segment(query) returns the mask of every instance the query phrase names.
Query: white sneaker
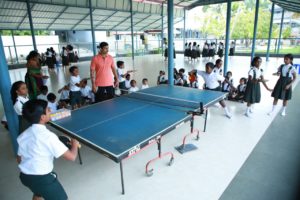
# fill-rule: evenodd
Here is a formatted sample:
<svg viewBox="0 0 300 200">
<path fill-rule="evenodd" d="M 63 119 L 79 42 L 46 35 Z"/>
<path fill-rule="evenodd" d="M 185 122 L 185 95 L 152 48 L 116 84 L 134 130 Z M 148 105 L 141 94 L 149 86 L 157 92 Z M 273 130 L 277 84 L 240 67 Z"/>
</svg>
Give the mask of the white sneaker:
<svg viewBox="0 0 300 200">
<path fill-rule="evenodd" d="M 246 112 L 245 115 L 246 117 L 251 118 L 251 116 L 249 112 Z"/>
<path fill-rule="evenodd" d="M 252 108 L 249 109 L 250 113 L 254 113 L 254 108 L 250 107 Z"/>
<path fill-rule="evenodd" d="M 284 111 L 282 111 L 281 114 L 281 116 L 286 116 L 286 112 Z"/>
<path fill-rule="evenodd" d="M 227 112 L 225 114 L 227 118 L 231 119 L 232 115 L 231 113 Z"/>
</svg>

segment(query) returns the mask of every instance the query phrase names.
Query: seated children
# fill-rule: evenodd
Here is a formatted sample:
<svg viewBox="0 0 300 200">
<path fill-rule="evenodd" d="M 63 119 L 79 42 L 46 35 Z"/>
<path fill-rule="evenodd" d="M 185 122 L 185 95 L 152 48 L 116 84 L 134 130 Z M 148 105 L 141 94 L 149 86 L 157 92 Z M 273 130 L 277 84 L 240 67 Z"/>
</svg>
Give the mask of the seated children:
<svg viewBox="0 0 300 200">
<path fill-rule="evenodd" d="M 87 102 L 88 104 L 92 103 L 92 95 L 93 95 L 91 87 L 88 85 L 87 84 L 87 79 L 83 79 L 82 82 L 82 86 L 80 92 L 81 90 L 82 101 L 83 99 L 83 104 L 84 106 Z"/>
<path fill-rule="evenodd" d="M 157 85 L 162 84 L 166 84 L 167 82 L 166 75 L 165 77 L 165 72 L 161 70 L 159 73 L 159 75 L 157 81 Z"/>
<path fill-rule="evenodd" d="M 37 99 L 39 99 L 47 101 L 48 87 L 46 85 L 42 85 L 44 86 L 41 86 L 41 95 L 40 93 L 37 97 Z"/>
<path fill-rule="evenodd" d="M 125 78 L 126 78 L 125 81 L 125 90 L 126 90 L 130 89 L 131 85 L 130 84 L 131 81 L 130 80 L 131 77 L 130 74 L 127 74 Z"/>
<path fill-rule="evenodd" d="M 188 81 L 187 83 L 188 77 L 185 73 L 185 69 L 184 68 L 180 68 L 182 69 L 179 69 L 179 76 L 180 74 L 182 81 L 183 79 L 183 86 L 188 87 Z"/>
<path fill-rule="evenodd" d="M 198 77 L 196 74 L 192 83 L 190 83 L 190 87 L 194 88 L 199 89 Z"/>
<path fill-rule="evenodd" d="M 131 80 L 130 83 L 131 86 L 129 90 L 128 91 L 129 93 L 136 92 L 140 89 L 136 86 L 137 84 L 135 80 Z"/>
<path fill-rule="evenodd" d="M 69 71 L 71 75 L 70 78 L 70 102 L 72 109 L 75 109 L 81 107 L 81 100 L 82 102 L 81 94 L 80 90 L 82 85 L 81 79 L 79 75 L 79 71 L 77 66 L 74 66 L 70 67 Z"/>
<path fill-rule="evenodd" d="M 219 81 L 224 81 L 224 77 L 217 73 L 214 73 L 213 70 L 214 64 L 210 62 L 208 62 L 205 67 L 205 71 L 195 70 L 192 71 L 192 73 L 196 73 L 196 71 L 198 75 L 202 76 L 205 82 L 205 87 L 204 89 L 208 90 L 221 91 L 221 88 L 219 84 Z M 220 104 L 224 109 L 226 117 L 231 118 L 232 116 L 232 115 L 227 108 L 224 100 L 219 101 Z"/>
<path fill-rule="evenodd" d="M 233 83 L 232 72 L 230 71 L 229 70 L 226 74 L 224 81 L 222 83 L 222 90 L 223 92 L 227 92 L 229 93 L 228 96 L 229 100 L 231 98 L 235 90 L 234 84 Z"/>
<path fill-rule="evenodd" d="M 65 85 L 64 87 L 58 90 L 58 93 L 60 93 L 60 98 L 59 103 L 62 107 L 67 108 L 68 104 L 69 106 L 70 101 L 69 94 L 70 92 L 69 85 Z"/>
<path fill-rule="evenodd" d="M 183 79 L 182 79 L 180 74 L 179 73 L 175 75 L 174 84 L 175 85 L 179 86 L 183 86 L 184 82 Z"/>
<path fill-rule="evenodd" d="M 42 199 L 69 199 L 64 189 L 58 180 L 56 173 L 53 170 L 53 159 L 61 157 L 61 156 L 67 160 L 74 161 L 77 156 L 79 143 L 76 139 L 71 139 L 71 149 L 69 150 L 58 138 L 55 134 L 47 129 L 45 125 L 50 119 L 50 111 L 47 107 L 47 102 L 43 100 L 30 100 L 24 104 L 22 113 L 25 119 L 32 125 L 22 133 L 17 139 L 18 145 L 17 160 L 20 171 L 20 179 L 23 185 L 29 188 L 33 193 L 33 200 Z"/>
<path fill-rule="evenodd" d="M 47 95 L 48 105 L 48 106 L 50 110 L 50 112 L 54 112 L 57 111 L 58 105 L 58 103 L 56 101 L 56 95 L 54 93 L 50 93 Z"/>
<path fill-rule="evenodd" d="M 142 85 L 141 89 L 144 89 L 149 88 L 148 81 L 147 77 L 146 79 L 145 77 L 142 81 Z"/>
<path fill-rule="evenodd" d="M 244 77 L 240 79 L 239 83 L 240 83 L 237 87 L 237 88 L 232 97 L 232 98 L 229 99 L 232 100 L 243 102 L 244 97 L 246 88 L 246 81 L 247 83 L 246 77 L 245 79 Z"/>
</svg>

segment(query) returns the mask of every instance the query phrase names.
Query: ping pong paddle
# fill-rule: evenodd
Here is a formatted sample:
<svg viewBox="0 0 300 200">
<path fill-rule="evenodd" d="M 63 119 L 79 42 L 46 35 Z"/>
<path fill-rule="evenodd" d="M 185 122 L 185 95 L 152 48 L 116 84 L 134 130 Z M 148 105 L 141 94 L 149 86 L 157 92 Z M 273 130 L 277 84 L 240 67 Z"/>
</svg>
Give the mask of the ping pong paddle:
<svg viewBox="0 0 300 200">
<path fill-rule="evenodd" d="M 63 136 L 59 136 L 59 140 L 69 149 L 73 148 L 72 147 L 71 140 L 69 137 Z M 78 142 L 78 148 L 81 148 L 81 146 Z"/>
</svg>

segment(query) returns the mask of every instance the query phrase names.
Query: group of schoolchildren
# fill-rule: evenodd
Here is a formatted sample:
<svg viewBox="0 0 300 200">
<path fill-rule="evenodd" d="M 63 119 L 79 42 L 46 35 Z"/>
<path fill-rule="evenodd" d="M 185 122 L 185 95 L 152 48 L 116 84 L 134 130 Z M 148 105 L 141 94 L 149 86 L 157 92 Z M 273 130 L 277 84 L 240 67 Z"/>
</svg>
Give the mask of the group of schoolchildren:
<svg viewBox="0 0 300 200">
<path fill-rule="evenodd" d="M 260 83 L 262 83 L 267 90 L 272 92 L 271 96 L 274 98 L 272 110 L 267 114 L 271 116 L 276 108 L 278 100 L 279 99 L 283 100 L 283 107 L 281 113 L 282 117 L 286 115 L 286 108 L 288 100 L 290 100 L 292 95 L 292 91 L 291 87 L 296 78 L 296 70 L 293 64 L 293 54 L 288 54 L 284 56 L 284 64 L 279 67 L 277 72 L 273 74 L 280 76 L 273 90 L 267 86 L 263 71 L 260 67 L 262 62 L 261 57 L 254 57 L 251 63 L 251 67 L 248 73 L 248 78 L 242 77 L 239 81 L 239 85 L 235 88 L 232 76 L 232 72 L 228 71 L 224 78 L 222 75 L 222 65 L 223 63 L 221 59 L 217 59 L 215 64 L 208 62 L 205 67 L 205 71 L 195 70 L 190 71 L 187 76 L 184 69 L 182 68 L 178 71 L 174 68 L 174 85 L 190 87 L 195 88 L 199 88 L 198 76 L 202 77 L 205 83 L 202 89 L 226 92 L 228 93 L 227 99 L 247 103 L 247 108 L 244 116 L 250 117 L 253 112 L 253 107 L 255 103 L 259 103 L 261 99 L 261 94 Z M 169 82 L 166 77 L 164 71 L 160 71 L 157 81 L 157 84 L 165 84 Z M 232 115 L 227 108 L 223 100 L 219 102 L 225 111 L 225 115 L 230 119 Z"/>
<path fill-rule="evenodd" d="M 140 89 L 138 88 L 136 80 L 132 79 L 130 74 L 136 71 L 134 70 L 132 70 L 124 71 L 125 65 L 124 61 L 117 61 L 117 72 L 119 83 L 119 91 L 121 92 L 117 93 L 117 95 L 121 95 L 139 91 Z M 143 77 L 141 89 L 144 89 L 149 88 L 148 81 L 148 79 Z"/>
<path fill-rule="evenodd" d="M 217 46 L 215 42 L 210 43 L 206 42 L 204 43 L 203 48 L 201 53 L 200 44 L 197 44 L 197 42 L 188 42 L 190 43 L 185 43 L 184 56 L 188 58 L 188 60 L 194 61 L 199 59 L 201 56 L 201 54 L 203 58 L 212 58 L 215 56 L 216 52 L 216 46 Z M 223 47 L 224 49 L 223 43 L 220 42 L 219 47 L 218 54 L 221 58 L 223 55 Z"/>
</svg>

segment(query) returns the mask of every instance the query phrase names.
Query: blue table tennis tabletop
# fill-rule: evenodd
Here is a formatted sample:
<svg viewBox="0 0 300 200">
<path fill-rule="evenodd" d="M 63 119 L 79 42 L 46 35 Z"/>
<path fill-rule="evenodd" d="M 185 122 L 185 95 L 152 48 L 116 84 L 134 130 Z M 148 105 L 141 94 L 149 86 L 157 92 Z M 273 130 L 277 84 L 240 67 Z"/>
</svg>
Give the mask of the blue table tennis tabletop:
<svg viewBox="0 0 300 200">
<path fill-rule="evenodd" d="M 132 94 L 126 95 L 78 109 L 71 112 L 71 116 L 57 121 L 51 122 L 51 125 L 69 135 L 78 139 L 83 143 L 96 150 L 115 161 L 118 162 L 127 157 L 133 152 L 148 144 L 152 140 L 169 132 L 184 122 L 189 120 L 192 116 L 186 112 L 196 108 L 190 108 L 186 106 L 182 107 L 176 105 L 164 104 L 158 103 L 152 100 L 148 101 L 132 98 L 131 97 L 138 94 L 147 94 L 153 97 L 158 96 L 162 96 L 181 101 L 193 104 L 202 102 L 204 107 L 206 107 L 219 101 L 224 98 L 225 93 L 213 91 L 201 90 L 191 88 L 163 85 L 149 88 Z"/>
</svg>

